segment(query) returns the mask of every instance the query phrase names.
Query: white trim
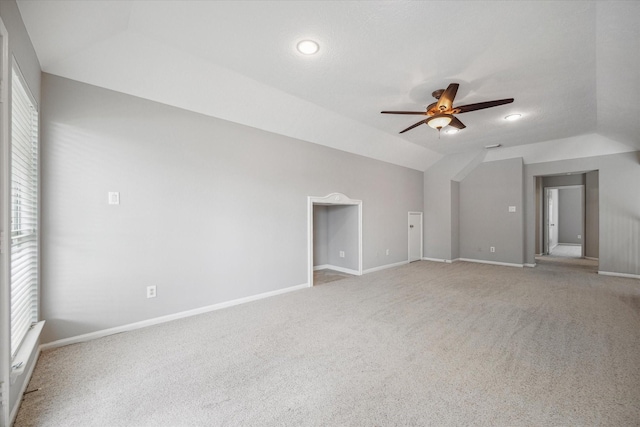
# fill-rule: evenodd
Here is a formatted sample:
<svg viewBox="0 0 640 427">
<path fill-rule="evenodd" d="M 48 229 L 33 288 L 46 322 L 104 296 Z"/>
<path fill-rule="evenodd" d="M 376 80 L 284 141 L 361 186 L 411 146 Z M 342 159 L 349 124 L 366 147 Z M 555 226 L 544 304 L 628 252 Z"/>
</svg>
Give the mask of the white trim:
<svg viewBox="0 0 640 427">
<path fill-rule="evenodd" d="M 447 263 L 451 264 L 451 263 L 456 260 L 452 260 L 434 258 L 424 257 L 421 259 L 425 261 L 439 262 L 443 263 Z"/>
<path fill-rule="evenodd" d="M 535 263 L 527 263 L 523 264 L 524 266 L 525 267 L 532 268 L 536 267 L 537 264 Z"/>
<path fill-rule="evenodd" d="M 384 265 L 367 269 L 363 271 L 363 274 L 366 274 L 375 272 L 399 266 L 408 264 L 408 261 L 400 261 L 400 262 L 389 264 Z"/>
<path fill-rule="evenodd" d="M 314 204 L 323 205 L 354 205 L 358 207 L 358 268 L 357 272 L 348 274 L 362 275 L 363 269 L 363 254 L 362 231 L 362 200 L 351 199 L 347 196 L 341 193 L 332 193 L 323 197 L 308 196 L 307 200 L 308 216 L 307 220 L 308 226 L 307 240 L 308 264 L 308 279 L 307 284 L 309 287 L 313 286 L 313 229 L 313 208 Z"/>
<path fill-rule="evenodd" d="M 567 243 L 559 242 L 558 245 L 571 246 L 582 246 L 582 244 L 580 243 Z"/>
<path fill-rule="evenodd" d="M 591 260 L 599 261 L 599 258 L 597 257 L 588 257 L 586 256 L 583 258 Z"/>
<path fill-rule="evenodd" d="M 313 268 L 314 271 L 328 269 L 348 274 L 355 275 L 360 275 L 358 271 L 351 269 L 346 268 L 328 264 L 323 265 L 315 266 Z"/>
<path fill-rule="evenodd" d="M 471 262 L 476 263 L 488 264 L 502 266 L 516 267 L 523 268 L 524 266 L 523 264 L 511 263 L 500 262 L 483 260 L 471 259 L 463 258 L 459 258 L 459 261 Z"/>
<path fill-rule="evenodd" d="M 17 378 L 22 375 L 34 350 L 38 347 L 38 343 L 45 321 L 42 320 L 30 327 L 15 355 L 11 362 L 10 384 L 14 384 Z M 13 368 L 13 365 L 21 364 L 20 368 Z"/>
<path fill-rule="evenodd" d="M 133 323 L 80 335 L 59 340 L 40 345 L 40 350 L 45 350 L 82 342 L 88 341 L 123 332 L 126 332 L 171 321 L 193 316 L 234 306 L 302 289 L 310 287 L 307 283 L 303 284 L 250 296 L 181 312 Z"/>
<path fill-rule="evenodd" d="M 10 372 L 11 368 L 10 335 L 11 320 L 10 313 L 10 232 L 11 228 L 10 219 L 11 192 L 10 187 L 11 173 L 10 169 L 11 163 L 10 139 L 9 94 L 11 90 L 9 72 L 11 67 L 10 60 L 8 38 L 8 31 L 0 17 L 0 36 L 2 40 L 1 52 L 0 91 L 0 149 L 2 153 L 0 157 L 1 164 L 0 189 L 1 198 L 0 203 L 1 214 L 0 237 L 0 327 L 0 425 L 11 425 L 10 390 Z"/>
<path fill-rule="evenodd" d="M 22 402 L 22 397 L 26 391 L 33 373 L 38 361 L 41 350 L 38 346 L 35 350 L 35 355 L 32 363 L 28 370 L 26 378 L 22 385 L 20 392 L 18 395 L 19 397 L 16 401 L 13 408 L 11 409 L 10 418 L 10 424 L 8 425 L 13 425 L 18 414 L 18 412 Z"/>
<path fill-rule="evenodd" d="M 640 275 L 634 274 L 620 273 L 614 272 L 598 271 L 598 274 L 608 276 L 621 277 L 625 278 L 640 279 Z"/>
<path fill-rule="evenodd" d="M 411 230 L 411 215 L 419 215 L 420 219 L 420 253 L 419 258 L 415 261 L 423 259 L 423 212 L 419 212 L 409 211 L 407 219 L 408 219 L 408 227 L 407 231 L 408 241 L 408 262 L 412 262 L 410 258 L 411 256 L 411 241 L 409 237 Z"/>
</svg>

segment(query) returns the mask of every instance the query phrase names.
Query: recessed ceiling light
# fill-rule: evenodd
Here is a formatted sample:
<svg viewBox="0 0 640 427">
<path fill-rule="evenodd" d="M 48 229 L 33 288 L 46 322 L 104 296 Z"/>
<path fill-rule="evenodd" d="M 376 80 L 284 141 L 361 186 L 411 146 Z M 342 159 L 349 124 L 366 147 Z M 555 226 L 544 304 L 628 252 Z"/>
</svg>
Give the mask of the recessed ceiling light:
<svg viewBox="0 0 640 427">
<path fill-rule="evenodd" d="M 445 133 L 450 134 L 454 134 L 458 132 L 459 130 L 460 129 L 452 128 L 445 131 L 447 132 Z"/>
<path fill-rule="evenodd" d="M 297 50 L 301 53 L 307 55 L 312 55 L 318 52 L 319 48 L 319 46 L 317 42 L 310 40 L 303 40 L 297 44 Z"/>
<path fill-rule="evenodd" d="M 514 121 L 520 119 L 522 115 L 520 114 L 512 114 L 507 116 L 503 119 L 510 121 Z"/>
</svg>

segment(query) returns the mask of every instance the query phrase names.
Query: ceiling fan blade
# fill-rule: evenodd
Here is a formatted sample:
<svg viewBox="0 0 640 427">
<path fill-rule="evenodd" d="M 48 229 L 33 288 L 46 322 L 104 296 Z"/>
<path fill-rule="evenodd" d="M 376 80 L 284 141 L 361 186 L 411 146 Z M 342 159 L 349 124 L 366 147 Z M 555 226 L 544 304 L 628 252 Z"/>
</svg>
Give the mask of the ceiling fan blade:
<svg viewBox="0 0 640 427">
<path fill-rule="evenodd" d="M 409 127 L 405 129 L 398 133 L 400 133 L 401 134 L 414 128 L 424 123 L 426 123 L 427 119 L 423 120 L 422 120 Z"/>
<path fill-rule="evenodd" d="M 508 99 L 490 101 L 456 107 L 454 109 L 454 113 L 457 114 L 462 113 L 479 110 L 493 107 L 510 103 L 514 101 L 513 97 Z"/>
<path fill-rule="evenodd" d="M 463 129 L 466 127 L 460 120 L 455 117 L 453 117 L 453 118 L 449 124 L 448 126 L 451 126 L 458 129 Z"/>
<path fill-rule="evenodd" d="M 420 115 L 425 115 L 427 114 L 426 111 L 419 112 L 411 111 L 383 111 L 380 113 L 385 114 L 404 114 L 411 115 L 415 114 Z"/>
<path fill-rule="evenodd" d="M 455 83 L 451 83 L 444 92 L 443 92 L 438 100 L 436 107 L 438 111 L 443 112 L 451 110 L 459 85 L 460 84 Z"/>
</svg>

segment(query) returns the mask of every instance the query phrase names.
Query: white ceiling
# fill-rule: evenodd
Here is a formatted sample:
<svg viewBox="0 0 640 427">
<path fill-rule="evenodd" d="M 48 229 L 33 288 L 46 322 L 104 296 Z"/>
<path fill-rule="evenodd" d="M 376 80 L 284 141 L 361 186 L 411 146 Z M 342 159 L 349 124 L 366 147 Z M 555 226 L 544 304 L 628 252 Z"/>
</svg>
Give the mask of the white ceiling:
<svg viewBox="0 0 640 427">
<path fill-rule="evenodd" d="M 424 171 L 443 156 L 499 143 L 513 151 L 521 145 L 569 139 L 575 147 L 575 136 L 595 135 L 619 145 L 640 149 L 640 2 L 516 1 L 353 1 L 66 1 L 17 0 L 43 71 L 274 132 Z M 513 104 L 458 115 L 468 128 L 454 135 L 442 134 L 424 125 L 399 136 L 398 132 L 424 117 L 420 116 L 381 115 L 381 110 L 422 110 L 434 100 L 430 93 L 453 82 L 461 84 L 454 105 L 513 97 Z M 295 51 L 296 42 L 309 38 L 320 42 L 320 53 L 306 58 Z M 502 118 L 516 111 L 524 116 L 519 122 L 507 122 Z M 546 152 L 549 144 L 538 144 Z"/>
</svg>

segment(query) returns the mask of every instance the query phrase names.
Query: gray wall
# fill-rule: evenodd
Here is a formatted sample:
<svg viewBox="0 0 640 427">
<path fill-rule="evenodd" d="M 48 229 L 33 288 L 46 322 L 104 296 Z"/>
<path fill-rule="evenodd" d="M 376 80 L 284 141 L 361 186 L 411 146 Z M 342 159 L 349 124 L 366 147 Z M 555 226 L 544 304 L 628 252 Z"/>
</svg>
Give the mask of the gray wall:
<svg viewBox="0 0 640 427">
<path fill-rule="evenodd" d="M 599 271 L 640 275 L 640 192 L 637 188 L 637 184 L 640 180 L 640 151 L 610 155 L 525 165 L 525 215 L 526 233 L 525 238 L 526 262 L 535 262 L 535 200 L 535 176 L 598 170 L 599 190 Z"/>
<path fill-rule="evenodd" d="M 328 265 L 346 268 L 357 271 L 359 267 L 358 258 L 359 245 L 358 238 L 358 206 L 348 206 L 334 205 L 336 206 L 314 205 L 314 266 Z M 340 257 L 340 251 L 345 251 L 345 258 Z"/>
<path fill-rule="evenodd" d="M 330 206 L 328 209 L 328 263 L 333 266 L 341 267 L 358 271 L 358 206 L 351 206 Z M 345 258 L 339 257 L 340 251 L 345 251 Z"/>
<path fill-rule="evenodd" d="M 313 231 L 314 241 L 313 264 L 315 266 L 325 265 L 328 264 L 328 207 L 321 205 L 314 205 L 313 208 Z"/>
<path fill-rule="evenodd" d="M 560 175 L 544 176 L 543 179 L 543 187 L 557 187 L 579 185 L 583 185 L 585 179 L 584 174 L 580 173 L 574 173 L 570 175 L 564 174 Z"/>
<path fill-rule="evenodd" d="M 43 200 L 45 232 L 43 242 L 43 314 L 48 320 L 43 337 L 46 342 L 307 283 L 307 196 L 323 197 L 335 191 L 363 201 L 363 269 L 407 260 L 407 211 L 420 211 L 423 205 L 423 173 L 416 171 L 190 112 L 43 73 Z M 120 191 L 120 206 L 106 204 L 108 191 Z M 145 299 L 145 287 L 157 284 L 157 298 Z"/>
<path fill-rule="evenodd" d="M 523 264 L 523 227 L 522 188 L 523 164 L 521 158 L 482 163 L 460 183 L 460 258 L 519 264 Z M 511 214 L 508 210 L 509 206 L 516 206 L 516 212 Z M 489 252 L 491 245 L 497 249 L 494 253 Z"/>
<path fill-rule="evenodd" d="M 1 0 L 0 5 L 0 17 L 8 32 L 9 58 L 14 57 L 37 104 L 40 105 L 41 77 L 40 65 L 16 4 L 14 0 Z M 9 372 L 10 360 L 9 348 L 4 344 L 9 342 L 8 333 L 10 326 L 8 322 L 8 298 L 1 294 L 0 315 L 1 329 L 0 336 L 2 341 L 0 359 L 0 380 L 6 384 L 9 394 L 8 405 L 2 405 L 2 410 L 0 414 L 0 425 L 4 424 L 8 425 L 10 411 L 18 404 L 21 397 L 20 392 L 26 381 L 26 375 L 22 375 L 16 379 L 15 383 L 11 384 L 6 376 Z M 9 72 L 9 79 L 6 83 L 6 87 L 10 92 L 11 84 L 11 64 L 7 64 Z M 29 372 L 35 360 L 33 353 L 24 371 Z M 0 227 L 5 234 L 9 231 L 4 229 L 4 215 Z M 4 165 L 4 158 L 0 160 Z M 10 104 L 6 108 L 11 108 Z"/>
<path fill-rule="evenodd" d="M 451 260 L 456 258 L 459 251 L 455 235 L 458 231 L 456 206 L 460 203 L 456 199 L 458 188 L 451 183 L 460 181 L 459 177 L 466 169 L 474 166 L 478 153 L 472 152 L 446 156 L 427 170 L 424 174 L 424 202 L 423 257 L 442 260 Z M 452 196 L 452 191 L 457 192 Z"/>
<path fill-rule="evenodd" d="M 451 181 L 451 253 L 451 259 L 454 260 L 460 258 L 460 182 L 456 181 Z"/>
<path fill-rule="evenodd" d="M 585 256 L 591 258 L 598 258 L 599 254 L 599 198 L 598 171 L 586 172 L 585 187 L 585 221 L 584 252 Z"/>
<path fill-rule="evenodd" d="M 584 215 L 583 188 L 558 188 L 558 242 L 568 244 L 577 244 L 582 245 Z"/>
</svg>

